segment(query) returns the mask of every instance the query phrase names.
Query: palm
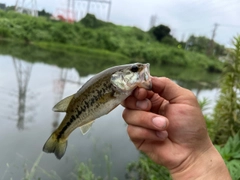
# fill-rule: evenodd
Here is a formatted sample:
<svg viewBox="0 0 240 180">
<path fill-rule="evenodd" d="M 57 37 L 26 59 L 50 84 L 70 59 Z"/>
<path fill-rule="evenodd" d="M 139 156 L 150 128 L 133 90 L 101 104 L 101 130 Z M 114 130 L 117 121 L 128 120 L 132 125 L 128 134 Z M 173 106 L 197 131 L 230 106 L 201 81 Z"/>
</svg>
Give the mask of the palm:
<svg viewBox="0 0 240 180">
<path fill-rule="evenodd" d="M 150 140 L 146 140 L 139 146 L 139 150 L 143 151 L 148 155 L 156 162 L 160 164 L 164 164 L 168 168 L 172 168 L 179 165 L 182 162 L 189 156 L 196 146 L 196 144 L 192 145 L 193 141 L 201 143 L 199 133 L 206 134 L 206 129 L 198 127 L 206 127 L 202 120 L 202 116 L 201 111 L 197 111 L 194 109 L 199 108 L 196 101 L 196 106 L 188 105 L 188 101 L 186 98 L 185 103 L 186 104 L 170 103 L 156 94 L 149 93 L 148 97 L 150 100 L 152 105 L 150 111 L 164 116 L 170 121 L 169 125 L 167 129 L 168 134 L 168 138 L 164 141 Z"/>
</svg>

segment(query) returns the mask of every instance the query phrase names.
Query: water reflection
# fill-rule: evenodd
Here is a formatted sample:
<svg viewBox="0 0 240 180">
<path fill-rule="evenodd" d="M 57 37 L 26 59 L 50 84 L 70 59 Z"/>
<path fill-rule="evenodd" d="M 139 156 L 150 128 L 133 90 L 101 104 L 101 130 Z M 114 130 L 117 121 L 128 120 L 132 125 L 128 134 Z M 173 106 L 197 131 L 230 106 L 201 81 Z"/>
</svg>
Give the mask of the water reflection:
<svg viewBox="0 0 240 180">
<path fill-rule="evenodd" d="M 80 86 L 81 85 L 82 85 L 79 78 L 76 80 L 75 81 L 73 77 L 68 78 L 68 72 L 69 70 L 65 68 L 61 68 L 63 69 L 60 69 L 59 78 L 54 80 L 53 83 L 53 87 L 54 101 L 54 105 L 58 103 L 59 101 L 63 99 L 63 96 L 66 83 L 76 84 Z M 53 112 L 53 120 L 52 124 L 53 128 L 52 132 L 53 131 L 58 127 L 60 118 L 60 113 L 56 112 Z"/>
<path fill-rule="evenodd" d="M 26 102 L 27 97 L 28 93 L 28 86 L 32 70 L 33 64 L 18 60 L 16 58 L 12 57 L 12 61 L 14 66 L 15 71 L 18 85 L 18 92 L 17 97 L 18 101 L 17 116 L 17 127 L 19 130 L 23 130 L 25 128 L 24 123 L 25 118 Z M 32 109 L 33 108 L 29 108 L 28 111 L 30 113 Z M 32 100 L 34 97 L 35 96 L 31 96 Z"/>
<path fill-rule="evenodd" d="M 60 75 L 59 79 L 55 79 L 53 82 L 53 91 L 54 97 L 55 95 L 54 102 L 55 104 L 60 101 L 63 97 L 63 96 L 65 85 L 66 80 L 67 76 L 67 70 L 63 69 L 61 69 L 59 75 L 60 73 Z M 52 124 L 53 128 L 52 132 L 53 131 L 57 128 L 59 123 L 60 113 L 54 113 L 53 116 L 54 116 L 53 118 L 53 122 Z"/>
</svg>

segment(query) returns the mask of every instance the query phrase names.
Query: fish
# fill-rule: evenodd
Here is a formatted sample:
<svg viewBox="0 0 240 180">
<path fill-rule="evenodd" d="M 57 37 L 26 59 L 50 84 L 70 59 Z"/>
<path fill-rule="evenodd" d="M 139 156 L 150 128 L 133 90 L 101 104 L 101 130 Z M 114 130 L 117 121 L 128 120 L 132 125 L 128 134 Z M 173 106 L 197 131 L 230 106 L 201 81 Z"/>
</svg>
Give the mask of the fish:
<svg viewBox="0 0 240 180">
<path fill-rule="evenodd" d="M 89 80 L 74 94 L 65 98 L 59 102 L 53 107 L 53 111 L 58 112 L 66 112 L 66 114 L 58 128 L 53 132 L 46 142 L 43 147 L 43 151 L 47 153 L 54 153 L 57 159 L 61 159 L 64 155 L 67 147 L 67 140 L 72 131 L 79 127 L 83 135 L 87 133 L 96 119 L 102 116 L 107 114 L 124 101 L 137 87 L 141 87 L 151 91 L 152 85 L 150 71 L 150 64 L 148 63 L 145 64 L 141 63 L 135 63 L 133 64 L 128 64 L 116 66 L 107 69 L 95 75 Z"/>
</svg>

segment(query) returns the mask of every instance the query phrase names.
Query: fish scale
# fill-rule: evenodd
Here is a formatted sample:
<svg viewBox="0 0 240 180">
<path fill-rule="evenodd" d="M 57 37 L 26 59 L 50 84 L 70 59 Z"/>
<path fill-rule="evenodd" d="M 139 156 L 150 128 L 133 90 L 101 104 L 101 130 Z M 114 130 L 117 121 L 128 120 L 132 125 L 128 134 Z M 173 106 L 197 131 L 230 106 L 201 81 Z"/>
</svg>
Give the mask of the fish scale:
<svg viewBox="0 0 240 180">
<path fill-rule="evenodd" d="M 81 87 L 77 93 L 64 99 L 58 103 L 54 106 L 53 110 L 57 112 L 66 112 L 65 116 L 58 128 L 54 131 L 45 144 L 42 151 L 49 153 L 54 153 L 59 160 L 64 154 L 66 150 L 67 144 L 67 139 L 71 132 L 78 127 L 80 127 L 83 134 L 87 133 L 95 119 L 100 117 L 108 113 L 112 110 L 128 97 L 136 87 L 142 87 L 146 89 L 151 89 L 151 83 L 149 71 L 149 64 L 134 63 L 136 64 L 131 64 L 113 67 L 105 70 L 94 76 Z"/>
<path fill-rule="evenodd" d="M 70 123 L 68 126 L 69 121 L 67 122 L 63 120 L 64 123 L 61 124 L 59 128 L 59 134 L 63 135 L 61 134 L 67 133 L 63 137 L 68 136 L 71 131 L 76 125 L 77 123 L 77 126 L 80 126 L 90 119 L 92 118 L 92 121 L 95 117 L 91 114 L 96 113 L 96 111 L 100 111 L 102 110 L 98 108 L 103 104 L 108 102 L 109 94 L 114 97 L 115 90 L 114 86 L 110 83 L 109 78 L 105 79 L 103 79 L 103 82 L 100 81 L 93 85 L 88 88 L 84 94 L 83 94 L 74 101 L 71 102 L 73 103 L 68 106 L 72 108 L 68 108 L 67 113 L 64 119 L 70 119 Z M 73 114 L 70 118 L 67 116 L 69 113 L 68 111 L 72 112 Z M 100 87 L 102 91 L 102 92 L 106 92 L 104 93 L 99 93 L 97 92 Z M 79 106 L 77 102 L 81 102 L 83 103 Z M 58 135 L 58 139 L 62 137 Z M 67 128 L 69 128 L 67 132 L 66 132 Z M 108 84 L 106 83 L 109 82 Z"/>
</svg>

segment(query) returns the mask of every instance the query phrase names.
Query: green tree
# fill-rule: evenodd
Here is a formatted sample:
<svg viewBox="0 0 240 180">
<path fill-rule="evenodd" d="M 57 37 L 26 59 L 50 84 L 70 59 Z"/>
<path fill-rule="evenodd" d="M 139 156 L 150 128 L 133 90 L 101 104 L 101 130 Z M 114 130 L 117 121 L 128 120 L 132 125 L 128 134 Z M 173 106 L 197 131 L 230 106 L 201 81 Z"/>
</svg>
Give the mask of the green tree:
<svg viewBox="0 0 240 180">
<path fill-rule="evenodd" d="M 208 49 L 210 44 L 209 43 L 210 41 L 211 40 L 204 36 L 198 36 L 191 35 L 187 41 L 186 44 L 186 49 L 188 50 L 197 52 L 202 53 L 206 53 Z M 212 55 L 220 56 L 225 55 L 225 50 L 224 46 L 219 44 L 215 42 L 214 43 L 214 54 Z"/>
<path fill-rule="evenodd" d="M 90 14 L 87 14 L 84 18 L 80 20 L 80 24 L 81 23 L 86 27 L 93 28 L 97 28 L 109 25 L 112 26 L 114 26 L 114 24 L 107 22 L 102 21 L 97 19 L 94 15 Z"/>
<path fill-rule="evenodd" d="M 178 41 L 173 37 L 170 35 L 171 29 L 167 26 L 161 24 L 161 25 L 154 27 L 152 27 L 149 31 L 150 35 L 151 33 L 155 39 L 160 42 L 164 44 L 175 46 L 179 45 L 178 44 Z"/>
<path fill-rule="evenodd" d="M 43 8 L 41 11 L 38 11 L 38 15 L 41 16 L 43 16 L 49 18 L 52 16 L 51 13 L 46 12 Z"/>
<path fill-rule="evenodd" d="M 176 46 L 179 44 L 177 40 L 173 37 L 169 35 L 167 36 L 165 36 L 161 41 L 161 43 L 169 45 Z"/>
<path fill-rule="evenodd" d="M 154 27 L 153 26 L 150 30 L 150 34 L 151 32 L 157 40 L 160 41 L 165 37 L 167 36 L 171 36 L 170 33 L 171 29 L 167 26 L 161 24 L 161 25 Z"/>
<path fill-rule="evenodd" d="M 15 11 L 15 6 L 7 6 L 6 9 L 6 11 Z"/>
</svg>

